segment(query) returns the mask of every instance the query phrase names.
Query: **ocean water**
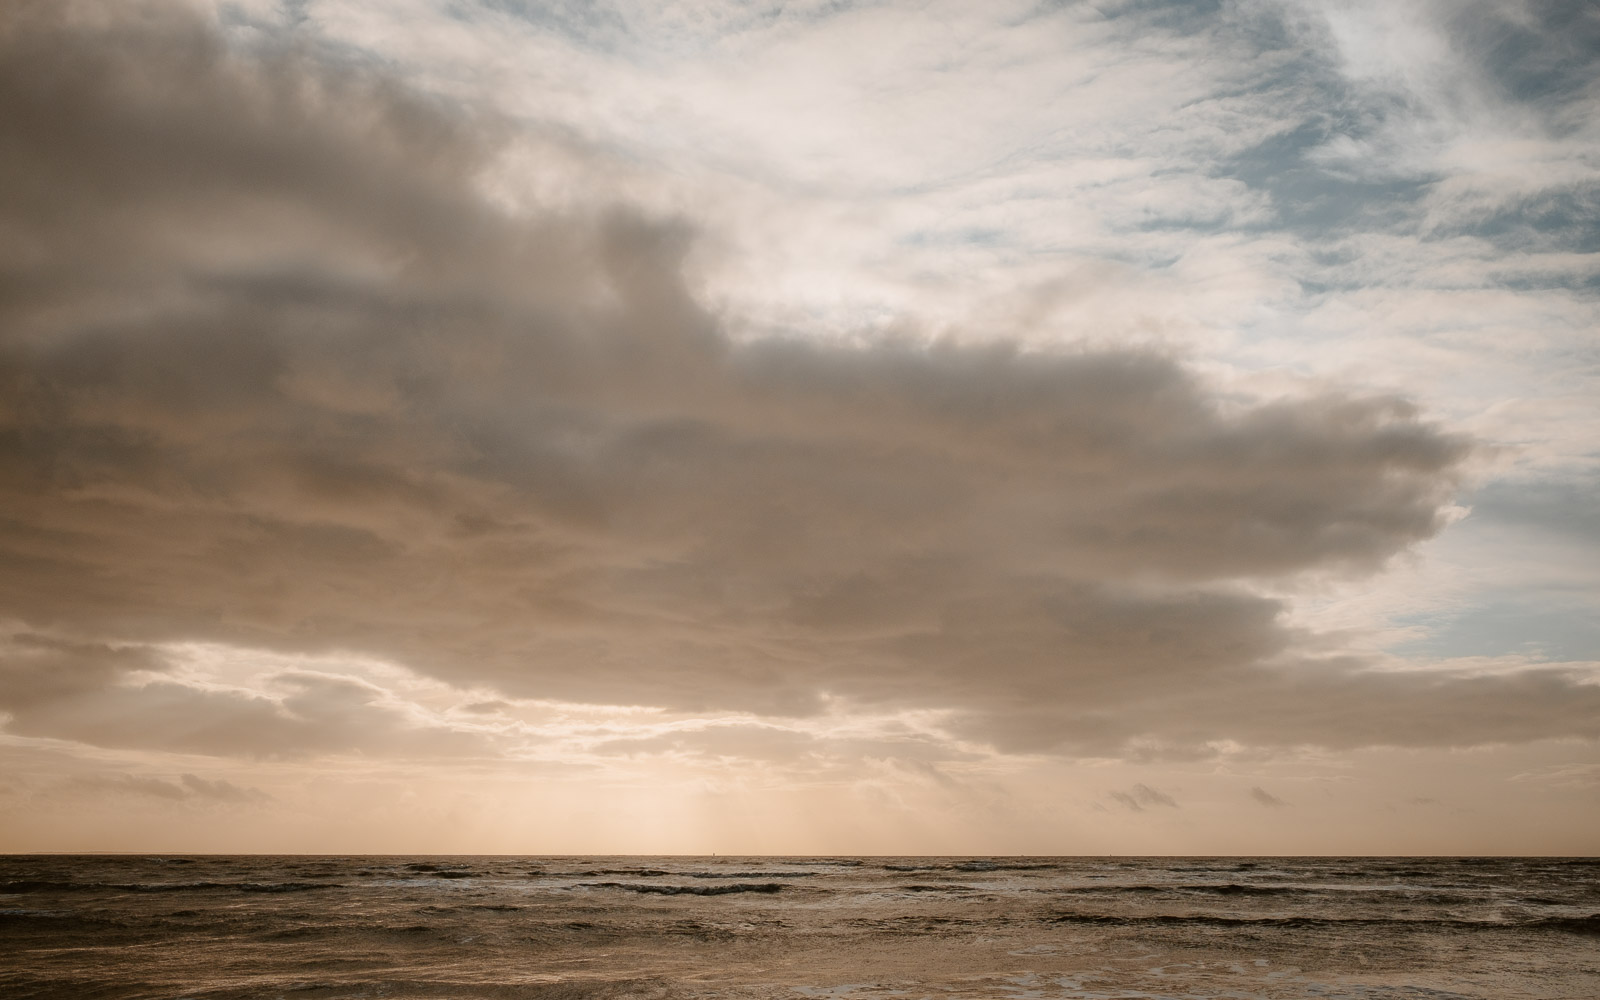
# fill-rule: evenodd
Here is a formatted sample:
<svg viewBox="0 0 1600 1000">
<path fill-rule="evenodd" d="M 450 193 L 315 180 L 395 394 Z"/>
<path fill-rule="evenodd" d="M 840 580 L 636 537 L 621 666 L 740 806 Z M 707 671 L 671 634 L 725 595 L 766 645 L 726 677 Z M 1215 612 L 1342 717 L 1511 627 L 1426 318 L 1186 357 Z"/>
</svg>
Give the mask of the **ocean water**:
<svg viewBox="0 0 1600 1000">
<path fill-rule="evenodd" d="M 1168 998 L 1541 998 L 1600 998 L 1600 861 L 1585 859 L 1366 859 L 451 857 L 0 856 L 0 998 L 638 998 L 741 997 L 793 1000 Z"/>
</svg>

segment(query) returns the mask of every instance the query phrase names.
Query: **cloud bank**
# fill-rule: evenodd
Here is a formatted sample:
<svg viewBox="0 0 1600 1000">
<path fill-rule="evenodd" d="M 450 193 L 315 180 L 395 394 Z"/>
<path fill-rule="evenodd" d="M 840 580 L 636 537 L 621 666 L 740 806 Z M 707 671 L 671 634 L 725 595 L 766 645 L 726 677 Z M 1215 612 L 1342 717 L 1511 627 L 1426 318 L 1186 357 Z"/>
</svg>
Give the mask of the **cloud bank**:
<svg viewBox="0 0 1600 1000">
<path fill-rule="evenodd" d="M 485 745 L 414 719 L 351 679 L 284 674 L 277 697 L 197 686 L 158 660 L 157 643 L 208 642 L 287 653 L 354 652 L 505 697 L 799 718 L 857 710 L 944 710 L 952 735 L 1010 751 L 1100 756 L 1194 756 L 1218 745 L 1449 746 L 1600 734 L 1600 688 L 1555 668 L 1505 676 L 1394 672 L 1286 623 L 1282 591 L 1309 577 L 1368 574 L 1442 528 L 1474 446 L 1394 396 L 1332 392 L 1257 400 L 1222 392 L 1175 356 L 1141 348 L 1030 349 L 1001 329 L 973 341 L 903 332 L 861 341 L 732 338 L 682 277 L 694 219 L 649 217 L 619 195 L 608 210 L 512 212 L 489 189 L 516 124 L 484 109 L 411 92 L 376 69 L 270 35 L 230 47 L 201 16 L 174 5 L 18 2 L 0 18 L 0 445 L 0 613 L 13 623 L 0 666 L 8 732 L 105 745 L 264 756 L 301 752 L 485 753 Z M 752 728 L 733 736 L 791 754 L 786 738 Z"/>
</svg>

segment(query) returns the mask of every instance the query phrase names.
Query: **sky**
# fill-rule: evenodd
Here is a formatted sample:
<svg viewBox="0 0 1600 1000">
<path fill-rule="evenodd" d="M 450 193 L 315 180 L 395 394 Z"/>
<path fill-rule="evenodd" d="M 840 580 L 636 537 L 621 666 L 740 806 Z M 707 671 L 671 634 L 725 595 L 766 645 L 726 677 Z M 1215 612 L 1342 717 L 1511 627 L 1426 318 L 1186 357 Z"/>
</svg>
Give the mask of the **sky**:
<svg viewBox="0 0 1600 1000">
<path fill-rule="evenodd" d="M 1600 844 L 1600 8 L 1575 0 L 1118 0 L 1043 2 L 372 0 L 13 0 L 0 9 L 0 851 L 825 854 L 1595 854 Z"/>
</svg>

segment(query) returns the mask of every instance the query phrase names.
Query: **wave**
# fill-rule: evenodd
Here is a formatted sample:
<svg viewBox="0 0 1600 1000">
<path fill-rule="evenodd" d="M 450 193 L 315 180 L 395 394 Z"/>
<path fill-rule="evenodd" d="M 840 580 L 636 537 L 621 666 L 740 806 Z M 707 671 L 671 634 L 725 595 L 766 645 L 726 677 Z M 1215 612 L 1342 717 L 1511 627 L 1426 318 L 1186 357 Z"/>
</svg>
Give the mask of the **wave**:
<svg viewBox="0 0 1600 1000">
<path fill-rule="evenodd" d="M 482 873 L 460 867 L 447 867 L 428 863 L 406 864 L 406 870 L 415 873 L 429 875 L 436 878 L 455 879 L 482 877 Z"/>
<path fill-rule="evenodd" d="M 1181 884 L 1173 885 L 1153 884 L 1073 886 L 1054 888 L 1044 888 L 1036 890 L 1051 894 L 1132 895 L 1159 894 L 1192 895 L 1197 894 L 1231 896 L 1281 896 L 1318 895 L 1322 890 L 1287 886 L 1259 886 L 1231 883 L 1219 884 Z"/>
<path fill-rule="evenodd" d="M 961 892 L 967 892 L 976 891 L 974 887 L 956 884 L 910 884 L 897 887 L 902 891 L 913 892 L 944 892 L 948 891 Z"/>
<path fill-rule="evenodd" d="M 261 935 L 262 939 L 272 941 L 289 941 L 323 937 L 327 937 L 337 933 L 337 929 L 328 927 L 310 926 L 299 926 L 272 930 Z"/>
<path fill-rule="evenodd" d="M 101 935 L 111 932 L 123 932 L 131 929 L 142 930 L 147 927 L 147 922 L 140 920 L 131 921 L 98 914 L 87 914 L 69 910 L 0 909 L 0 927 L 21 930 L 41 930 L 53 934 L 86 931 Z"/>
<path fill-rule="evenodd" d="M 1057 870 L 1062 868 L 1062 864 L 1050 862 L 1001 862 L 981 860 L 962 862 L 926 864 L 885 864 L 880 867 L 885 871 L 902 872 L 946 871 L 971 872 L 1028 871 L 1039 870 Z"/>
<path fill-rule="evenodd" d="M 581 883 L 582 887 L 620 889 L 644 894 L 709 896 L 739 893 L 777 893 L 788 887 L 780 883 L 739 883 L 728 885 L 687 886 L 640 883 L 603 882 L 599 883 Z"/>
<path fill-rule="evenodd" d="M 0 894 L 25 894 L 39 892 L 54 892 L 76 891 L 93 888 L 95 884 L 88 884 L 43 880 L 15 880 L 0 883 Z"/>
<path fill-rule="evenodd" d="M 342 883 L 320 882 L 208 882 L 170 883 L 132 883 L 70 882 L 43 880 L 17 880 L 0 884 L 0 894 L 19 894 L 57 892 L 103 892 L 107 891 L 147 893 L 177 892 L 232 891 L 256 893 L 281 893 L 343 888 Z"/>
<path fill-rule="evenodd" d="M 526 908 L 520 905 L 505 903 L 465 903 L 457 905 L 428 905 L 416 909 L 415 913 L 433 916 L 438 915 L 447 915 L 474 912 L 517 912 Z"/>
<path fill-rule="evenodd" d="M 789 878 L 809 878 L 816 877 L 817 872 L 776 872 L 746 871 L 744 872 L 695 872 L 685 873 L 690 877 L 700 879 L 724 879 L 731 878 L 754 879 Z"/>
<path fill-rule="evenodd" d="M 1567 917 L 1547 917 L 1529 921 L 1522 925 L 1527 927 L 1568 932 L 1587 935 L 1600 936 L 1600 914 L 1591 914 L 1587 916 Z"/>
<path fill-rule="evenodd" d="M 1196 885 L 1183 887 L 1184 891 L 1229 896 L 1241 895 L 1252 896 L 1315 895 L 1319 890 L 1284 886 L 1260 886 L 1232 883 L 1215 885 Z"/>
<path fill-rule="evenodd" d="M 1241 917 L 1194 914 L 1173 915 L 1167 914 L 1141 916 L 1085 913 L 1059 913 L 1040 918 L 1048 923 L 1075 923 L 1120 926 L 1205 926 L 1246 928 L 1327 929 L 1366 927 L 1474 930 L 1549 930 L 1600 936 L 1600 914 L 1576 917 L 1549 917 L 1523 921 L 1420 918 Z"/>
</svg>

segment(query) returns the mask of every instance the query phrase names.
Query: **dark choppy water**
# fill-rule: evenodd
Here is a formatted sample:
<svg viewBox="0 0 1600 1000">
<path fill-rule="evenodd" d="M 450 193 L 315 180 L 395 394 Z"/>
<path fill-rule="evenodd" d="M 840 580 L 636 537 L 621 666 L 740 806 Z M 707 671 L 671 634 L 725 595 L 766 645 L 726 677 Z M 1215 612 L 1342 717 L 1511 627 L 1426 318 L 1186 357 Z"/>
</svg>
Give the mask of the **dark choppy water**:
<svg viewBox="0 0 1600 1000">
<path fill-rule="evenodd" d="M 1547 859 L 884 859 L 440 857 L 421 858 L 0 856 L 0 996 L 80 998 L 392 997 L 653 998 L 720 996 L 794 1000 L 1134 998 L 1586 998 L 1600 998 L 1600 861 Z"/>
</svg>

